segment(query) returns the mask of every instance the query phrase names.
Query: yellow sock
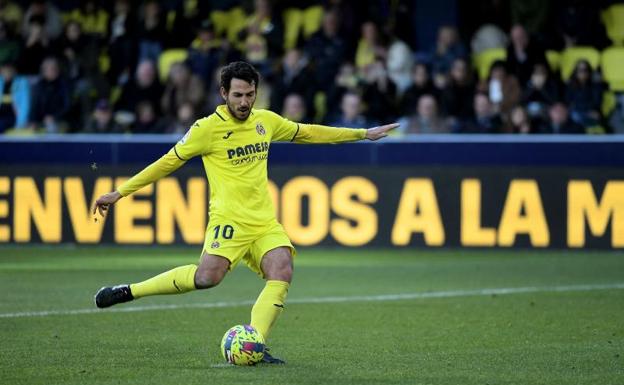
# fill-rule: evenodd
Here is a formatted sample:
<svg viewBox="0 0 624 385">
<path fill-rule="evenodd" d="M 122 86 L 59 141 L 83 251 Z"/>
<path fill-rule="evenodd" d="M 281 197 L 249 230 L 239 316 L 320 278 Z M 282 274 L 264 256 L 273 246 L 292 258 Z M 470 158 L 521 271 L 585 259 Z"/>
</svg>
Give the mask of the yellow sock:
<svg viewBox="0 0 624 385">
<path fill-rule="evenodd" d="M 251 316 L 251 325 L 267 340 L 270 330 L 277 318 L 283 310 L 285 300 L 289 287 L 289 283 L 284 281 L 268 280 L 252 309 Z"/>
<path fill-rule="evenodd" d="M 191 264 L 192 265 L 181 266 L 165 272 L 139 283 L 129 285 L 132 294 L 135 299 L 147 296 L 163 294 L 177 294 L 195 290 L 194 276 L 197 269 L 197 265 Z"/>
</svg>

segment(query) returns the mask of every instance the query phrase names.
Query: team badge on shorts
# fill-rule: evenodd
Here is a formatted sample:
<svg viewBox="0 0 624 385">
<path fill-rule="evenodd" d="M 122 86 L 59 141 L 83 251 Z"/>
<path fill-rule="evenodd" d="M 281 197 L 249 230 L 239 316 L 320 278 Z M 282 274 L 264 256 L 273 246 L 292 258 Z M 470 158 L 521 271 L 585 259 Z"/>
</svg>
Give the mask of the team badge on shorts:
<svg viewBox="0 0 624 385">
<path fill-rule="evenodd" d="M 220 243 L 218 241 L 214 241 L 211 245 L 212 250 L 213 249 L 218 248 L 220 247 Z"/>
<path fill-rule="evenodd" d="M 266 134 L 266 130 L 265 129 L 261 123 L 257 123 L 256 128 L 257 133 L 260 135 L 264 135 Z"/>
</svg>

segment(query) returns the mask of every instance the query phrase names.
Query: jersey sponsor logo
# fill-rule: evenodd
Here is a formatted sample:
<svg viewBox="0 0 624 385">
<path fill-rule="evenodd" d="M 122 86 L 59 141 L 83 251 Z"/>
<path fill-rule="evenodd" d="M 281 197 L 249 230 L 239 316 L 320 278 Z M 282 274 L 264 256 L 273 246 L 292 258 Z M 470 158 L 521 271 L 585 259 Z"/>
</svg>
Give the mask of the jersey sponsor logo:
<svg viewBox="0 0 624 385">
<path fill-rule="evenodd" d="M 266 131 L 262 124 L 259 121 L 256 125 L 256 130 L 259 135 L 263 135 L 263 137 L 266 133 Z"/>
<path fill-rule="evenodd" d="M 264 153 L 268 152 L 269 146 L 269 142 L 260 142 L 253 144 L 248 144 L 244 146 L 239 146 L 239 147 L 227 149 L 227 153 L 228 159 L 238 158 L 260 153 Z"/>
</svg>

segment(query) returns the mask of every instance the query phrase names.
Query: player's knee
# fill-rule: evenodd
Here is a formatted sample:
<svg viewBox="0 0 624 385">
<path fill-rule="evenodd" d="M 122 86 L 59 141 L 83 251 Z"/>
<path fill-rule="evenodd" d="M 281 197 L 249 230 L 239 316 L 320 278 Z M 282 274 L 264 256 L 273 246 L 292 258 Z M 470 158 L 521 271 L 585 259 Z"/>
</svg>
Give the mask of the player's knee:
<svg viewBox="0 0 624 385">
<path fill-rule="evenodd" d="M 214 268 L 210 269 L 200 269 L 199 267 L 195 274 L 194 280 L 196 289 L 205 289 L 213 287 L 218 285 L 222 280 L 225 275 L 225 271 L 221 269 Z"/>
<path fill-rule="evenodd" d="M 286 248 L 280 248 L 279 251 L 275 251 L 269 256 L 265 257 L 266 261 L 263 261 L 263 270 L 266 280 L 276 280 L 288 282 L 291 282 L 292 278 L 293 270 L 292 257 L 290 251 Z"/>
</svg>

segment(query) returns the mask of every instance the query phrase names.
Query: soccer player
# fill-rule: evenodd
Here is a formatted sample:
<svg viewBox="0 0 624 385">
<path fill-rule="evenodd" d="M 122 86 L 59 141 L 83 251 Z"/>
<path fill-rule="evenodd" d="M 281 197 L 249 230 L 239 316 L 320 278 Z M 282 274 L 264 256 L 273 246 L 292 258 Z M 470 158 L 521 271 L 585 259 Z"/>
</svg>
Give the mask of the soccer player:
<svg viewBox="0 0 624 385">
<path fill-rule="evenodd" d="M 219 284 L 227 272 L 241 261 L 267 281 L 252 309 L 250 323 L 266 340 L 274 323 L 282 311 L 292 277 L 295 250 L 283 228 L 277 221 L 267 185 L 267 160 L 270 143 L 274 141 L 288 141 L 298 143 L 340 143 L 366 139 L 376 140 L 384 137 L 399 124 L 392 124 L 366 129 L 338 128 L 292 122 L 268 110 L 254 109 L 259 76 L 254 67 L 246 62 L 232 62 L 221 71 L 220 92 L 226 104 L 217 107 L 214 113 L 195 122 L 181 140 L 166 154 L 113 191 L 98 198 L 93 210 L 104 216 L 109 208 L 120 199 L 173 172 L 194 156 L 201 156 L 210 186 L 210 218 L 199 263 L 180 266 L 139 283 L 101 288 L 95 296 L 96 307 L 102 308 L 148 296 L 166 294 L 176 294 L 213 287 Z M 285 363 L 266 352 L 263 361 L 270 363 Z"/>
</svg>

